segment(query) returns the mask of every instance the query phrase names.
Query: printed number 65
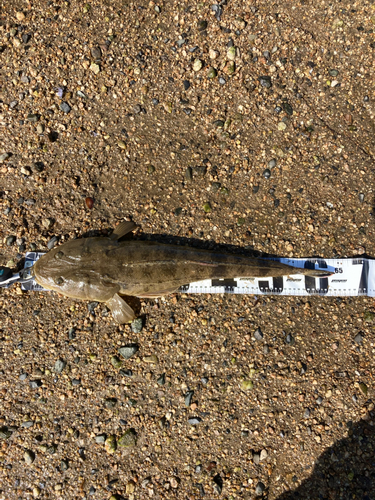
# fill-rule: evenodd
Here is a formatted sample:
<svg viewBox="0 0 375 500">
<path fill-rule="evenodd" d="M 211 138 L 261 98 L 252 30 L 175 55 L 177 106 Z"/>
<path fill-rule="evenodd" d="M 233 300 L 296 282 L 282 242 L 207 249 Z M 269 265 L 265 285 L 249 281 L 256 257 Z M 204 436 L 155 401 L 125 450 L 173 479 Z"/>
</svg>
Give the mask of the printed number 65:
<svg viewBox="0 0 375 500">
<path fill-rule="evenodd" d="M 343 269 L 341 268 L 335 268 L 335 273 L 343 273 Z"/>
</svg>

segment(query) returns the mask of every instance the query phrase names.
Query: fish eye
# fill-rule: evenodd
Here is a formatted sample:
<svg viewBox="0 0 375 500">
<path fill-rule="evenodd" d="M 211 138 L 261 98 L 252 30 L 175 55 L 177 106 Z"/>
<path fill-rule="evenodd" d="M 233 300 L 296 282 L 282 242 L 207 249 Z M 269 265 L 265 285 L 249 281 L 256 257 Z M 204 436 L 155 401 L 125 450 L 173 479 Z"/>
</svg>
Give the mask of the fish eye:
<svg viewBox="0 0 375 500">
<path fill-rule="evenodd" d="M 62 277 L 59 277 L 55 279 L 55 283 L 58 285 L 62 285 L 64 281 Z"/>
<path fill-rule="evenodd" d="M 64 255 L 65 254 L 61 251 L 60 251 L 56 253 L 55 258 L 56 259 L 61 259 Z"/>
</svg>

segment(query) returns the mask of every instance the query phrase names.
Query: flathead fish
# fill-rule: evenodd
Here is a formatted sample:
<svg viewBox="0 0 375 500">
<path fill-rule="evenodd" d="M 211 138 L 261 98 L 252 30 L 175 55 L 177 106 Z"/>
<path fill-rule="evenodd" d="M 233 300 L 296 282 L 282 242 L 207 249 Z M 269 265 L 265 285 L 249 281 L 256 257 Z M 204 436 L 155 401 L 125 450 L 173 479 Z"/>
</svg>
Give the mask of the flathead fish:
<svg viewBox="0 0 375 500">
<path fill-rule="evenodd" d="M 35 264 L 33 270 L 35 280 L 45 289 L 53 290 L 70 298 L 104 302 L 110 309 L 115 320 L 119 323 L 125 323 L 134 319 L 135 315 L 133 310 L 120 295 L 153 298 L 176 292 L 183 284 L 209 279 L 221 279 L 239 277 L 276 277 L 293 274 L 300 274 L 312 276 L 327 276 L 327 271 L 296 268 L 275 261 L 189 247 L 137 240 L 118 241 L 125 235 L 136 228 L 133 222 L 122 222 L 114 231 L 110 237 L 92 237 L 72 240 L 65 243 L 43 255 Z"/>
</svg>

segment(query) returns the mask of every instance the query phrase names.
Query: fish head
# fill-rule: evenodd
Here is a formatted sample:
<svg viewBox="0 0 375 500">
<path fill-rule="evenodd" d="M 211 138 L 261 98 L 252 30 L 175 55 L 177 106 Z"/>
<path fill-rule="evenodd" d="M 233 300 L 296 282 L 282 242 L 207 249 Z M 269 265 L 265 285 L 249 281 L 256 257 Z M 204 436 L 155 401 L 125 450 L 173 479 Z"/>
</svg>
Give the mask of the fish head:
<svg viewBox="0 0 375 500">
<path fill-rule="evenodd" d="M 109 240 L 106 238 L 87 238 L 69 241 L 43 255 L 34 265 L 34 273 L 35 279 L 39 285 L 46 289 L 55 291 L 68 297 L 89 300 L 106 301 L 116 293 L 110 283 L 106 284 L 99 273 L 94 270 L 93 262 L 103 260 L 103 240 Z"/>
</svg>

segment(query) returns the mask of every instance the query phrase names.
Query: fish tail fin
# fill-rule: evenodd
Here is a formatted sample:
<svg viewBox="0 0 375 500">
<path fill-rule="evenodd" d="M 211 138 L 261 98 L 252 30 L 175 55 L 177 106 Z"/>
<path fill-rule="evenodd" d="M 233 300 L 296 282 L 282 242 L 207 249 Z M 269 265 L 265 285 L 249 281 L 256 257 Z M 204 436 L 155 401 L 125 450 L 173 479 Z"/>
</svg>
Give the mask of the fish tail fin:
<svg viewBox="0 0 375 500">
<path fill-rule="evenodd" d="M 302 275 L 318 278 L 322 278 L 331 276 L 334 273 L 327 270 L 306 269 L 305 269 L 298 269 L 296 273 L 297 274 L 304 274 Z"/>
</svg>

